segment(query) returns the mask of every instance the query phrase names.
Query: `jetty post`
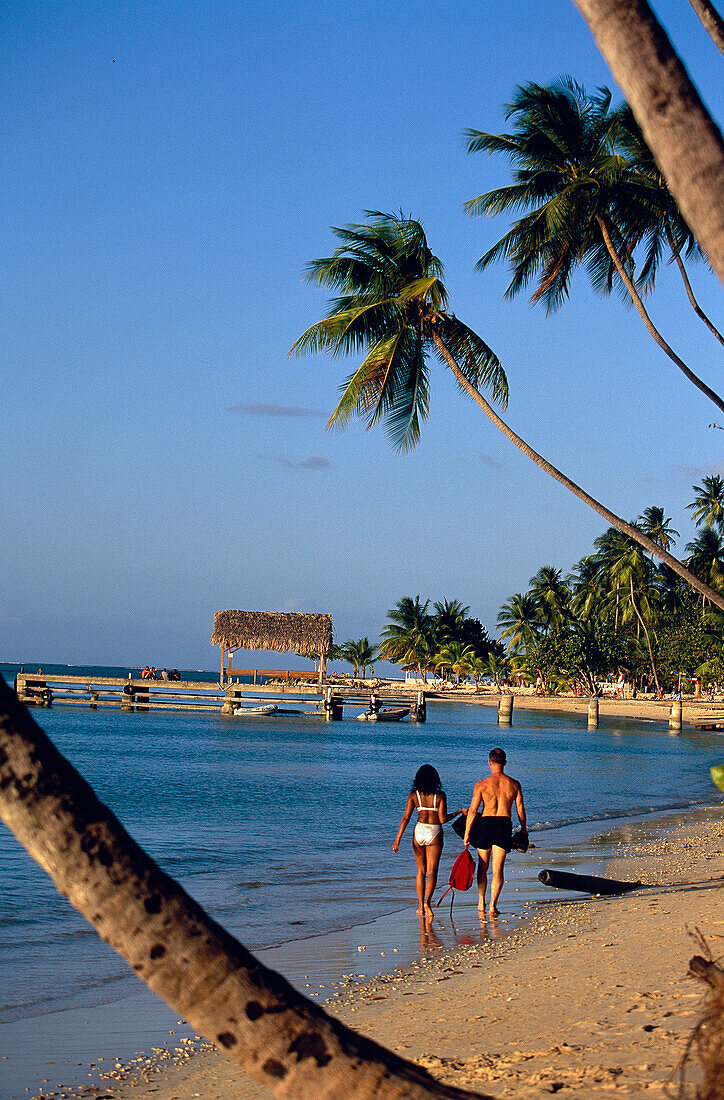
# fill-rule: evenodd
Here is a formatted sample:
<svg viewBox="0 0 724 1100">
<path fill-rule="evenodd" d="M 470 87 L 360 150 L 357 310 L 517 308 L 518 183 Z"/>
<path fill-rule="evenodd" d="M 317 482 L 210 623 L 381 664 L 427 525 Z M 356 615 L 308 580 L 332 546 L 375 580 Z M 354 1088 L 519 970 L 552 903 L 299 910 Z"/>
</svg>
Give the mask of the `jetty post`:
<svg viewBox="0 0 724 1100">
<path fill-rule="evenodd" d="M 410 709 L 410 720 L 421 723 L 426 722 L 426 700 L 424 691 L 418 691 L 416 698 L 411 704 Z"/>
<path fill-rule="evenodd" d="M 599 701 L 598 697 L 593 697 L 589 699 L 588 710 L 588 718 L 587 725 L 589 729 L 599 729 Z"/>
<path fill-rule="evenodd" d="M 333 693 L 332 688 L 328 687 L 325 690 L 323 705 L 323 710 L 325 718 L 332 721 L 341 721 L 343 717 L 343 700 L 341 696 Z"/>
<path fill-rule="evenodd" d="M 673 731 L 682 731 L 682 704 L 681 700 L 674 700 L 672 703 L 669 719 L 669 729 Z"/>
<path fill-rule="evenodd" d="M 503 695 L 500 700 L 498 710 L 498 724 L 510 726 L 512 722 L 513 706 L 514 698 L 512 694 L 510 695 Z"/>
<path fill-rule="evenodd" d="M 134 709 L 136 699 L 132 684 L 129 680 L 123 687 L 121 695 L 121 711 L 132 712 Z M 91 706 L 93 705 L 91 701 Z"/>
</svg>

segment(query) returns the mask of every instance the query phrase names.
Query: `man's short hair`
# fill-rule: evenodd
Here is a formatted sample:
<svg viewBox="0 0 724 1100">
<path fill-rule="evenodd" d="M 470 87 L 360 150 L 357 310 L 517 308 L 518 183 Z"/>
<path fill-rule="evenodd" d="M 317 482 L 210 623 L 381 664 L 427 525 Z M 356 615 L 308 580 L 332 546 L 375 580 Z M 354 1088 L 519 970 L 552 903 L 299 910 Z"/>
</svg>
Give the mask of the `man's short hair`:
<svg viewBox="0 0 724 1100">
<path fill-rule="evenodd" d="M 507 759 L 505 751 L 502 748 L 496 747 L 491 750 L 489 756 L 489 762 L 505 766 Z"/>
</svg>

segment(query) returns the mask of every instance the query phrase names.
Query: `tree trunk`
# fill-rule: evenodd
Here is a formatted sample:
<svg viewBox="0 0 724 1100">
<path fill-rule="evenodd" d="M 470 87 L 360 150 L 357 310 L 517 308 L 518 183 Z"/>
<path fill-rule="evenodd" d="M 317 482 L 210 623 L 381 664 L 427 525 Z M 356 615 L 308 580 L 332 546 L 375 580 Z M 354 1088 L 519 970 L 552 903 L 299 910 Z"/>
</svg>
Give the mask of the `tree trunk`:
<svg viewBox="0 0 724 1100">
<path fill-rule="evenodd" d="M 573 0 L 587 23 L 618 84 L 631 107 L 649 146 L 683 215 L 720 280 L 724 283 L 724 142 L 718 128 L 709 115 L 677 54 L 646 0 Z"/>
<path fill-rule="evenodd" d="M 618 253 L 613 244 L 605 219 L 597 215 L 596 220 L 604 240 L 608 252 L 647 330 L 654 340 L 692 383 L 706 395 L 724 413 L 724 400 L 692 372 L 685 362 L 677 355 L 653 324 L 644 306 L 643 302 Z"/>
<path fill-rule="evenodd" d="M 680 562 L 639 530 L 608 509 L 541 456 L 510 428 L 464 375 L 437 331 L 433 327 L 432 338 L 441 355 L 452 371 L 461 388 L 475 401 L 490 420 L 517 448 L 550 476 L 556 480 L 605 519 L 607 523 L 628 535 L 646 550 L 664 562 L 693 588 L 724 611 L 724 596 L 703 583 Z"/>
<path fill-rule="evenodd" d="M 712 3 L 707 0 L 689 0 L 690 3 L 706 30 L 722 54 L 724 54 L 724 22 Z"/>
<path fill-rule="evenodd" d="M 699 305 L 694 295 L 679 249 L 676 244 L 667 219 L 666 232 L 668 242 L 682 279 L 691 305 L 696 314 L 722 344 L 724 345 L 724 336 L 711 321 Z"/>
<path fill-rule="evenodd" d="M 646 638 L 651 667 L 657 692 L 659 690 L 659 686 L 658 676 L 648 630 L 636 604 L 635 600 L 633 584 L 633 577 L 631 573 L 629 577 L 630 583 L 631 602 L 639 623 L 643 629 Z"/>
<path fill-rule="evenodd" d="M 438 1097 L 462 1098 L 473 1095 L 435 1082 L 425 1071 L 349 1029 L 302 996 L 283 977 L 265 967 L 217 923 L 133 841 L 84 780 L 59 753 L 0 677 L 0 815 L 22 844 L 52 878 L 58 888 L 157 995 L 276 1096 L 336 1100 L 341 1097 L 408 1100 Z"/>
</svg>

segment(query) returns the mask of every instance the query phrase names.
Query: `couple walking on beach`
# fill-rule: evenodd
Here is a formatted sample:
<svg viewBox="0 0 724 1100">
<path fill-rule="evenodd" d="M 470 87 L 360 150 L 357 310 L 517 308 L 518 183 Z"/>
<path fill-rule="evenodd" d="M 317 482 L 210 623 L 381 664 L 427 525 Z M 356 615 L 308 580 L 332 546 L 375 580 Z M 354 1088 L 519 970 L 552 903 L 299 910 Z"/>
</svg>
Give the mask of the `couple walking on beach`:
<svg viewBox="0 0 724 1100">
<path fill-rule="evenodd" d="M 469 806 L 451 813 L 447 812 L 447 799 L 437 770 L 432 765 L 423 765 L 416 774 L 413 788 L 408 796 L 397 834 L 392 846 L 394 853 L 398 852 L 401 839 L 413 813 L 417 810 L 418 818 L 413 835 L 412 845 L 417 867 L 416 886 L 419 905 L 417 912 L 429 920 L 433 918 L 431 903 L 437 881 L 438 869 L 443 846 L 443 825 L 461 814 L 467 815 L 463 840 L 467 850 L 472 842 L 478 853 L 477 885 L 479 894 L 478 909 L 485 912 L 488 874 L 492 866 L 492 874 L 489 915 L 498 916 L 497 904 L 504 881 L 504 867 L 507 854 L 511 847 L 512 827 L 512 808 L 515 804 L 521 827 L 526 830 L 526 816 L 521 784 L 505 773 L 506 755 L 503 749 L 495 747 L 489 754 L 490 775 L 476 783 Z"/>
</svg>

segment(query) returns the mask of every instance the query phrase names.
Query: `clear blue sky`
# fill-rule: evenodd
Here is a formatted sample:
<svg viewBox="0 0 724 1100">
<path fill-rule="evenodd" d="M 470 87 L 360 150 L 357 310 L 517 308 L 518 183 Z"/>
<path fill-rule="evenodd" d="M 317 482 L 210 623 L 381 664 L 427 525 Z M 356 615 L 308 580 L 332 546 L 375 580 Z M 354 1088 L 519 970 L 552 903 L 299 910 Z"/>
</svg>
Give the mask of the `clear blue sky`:
<svg viewBox="0 0 724 1100">
<path fill-rule="evenodd" d="M 216 667 L 209 641 L 216 609 L 330 611 L 338 640 L 380 633 L 387 609 L 405 594 L 461 599 L 492 631 L 500 605 L 544 563 L 570 569 L 605 525 L 514 450 L 440 369 L 434 376 L 430 419 L 416 453 L 396 457 L 381 429 L 328 434 L 324 426 L 352 362 L 285 358 L 291 343 L 325 308 L 324 294 L 302 283 L 304 263 L 334 247 L 329 227 L 361 219 L 364 209 L 403 210 L 424 221 L 432 248 L 445 262 L 452 308 L 496 349 L 509 373 L 509 423 L 568 474 L 626 518 L 661 504 L 682 534 L 679 553 L 693 533 L 685 507 L 700 476 L 723 468 L 715 408 L 676 371 L 620 301 L 595 299 L 581 274 L 568 304 L 550 319 L 522 298 L 504 304 L 505 268 L 475 274 L 474 262 L 505 229 L 503 221 L 470 220 L 461 203 L 508 178 L 502 164 L 463 154 L 463 128 L 503 129 L 502 107 L 518 83 L 570 73 L 589 88 L 612 80 L 571 0 L 510 0 L 506 3 L 286 3 L 5 1 L 0 12 L 1 147 L 3 152 L 0 452 L 0 659 Z M 697 371 L 722 391 L 724 355 L 687 306 L 675 273 L 666 271 L 650 304 L 653 317 Z M 724 119 L 722 60 L 684 0 L 662 0 L 655 6 L 712 111 Z M 703 305 L 722 320 L 721 288 L 701 265 L 692 274 Z"/>
</svg>

